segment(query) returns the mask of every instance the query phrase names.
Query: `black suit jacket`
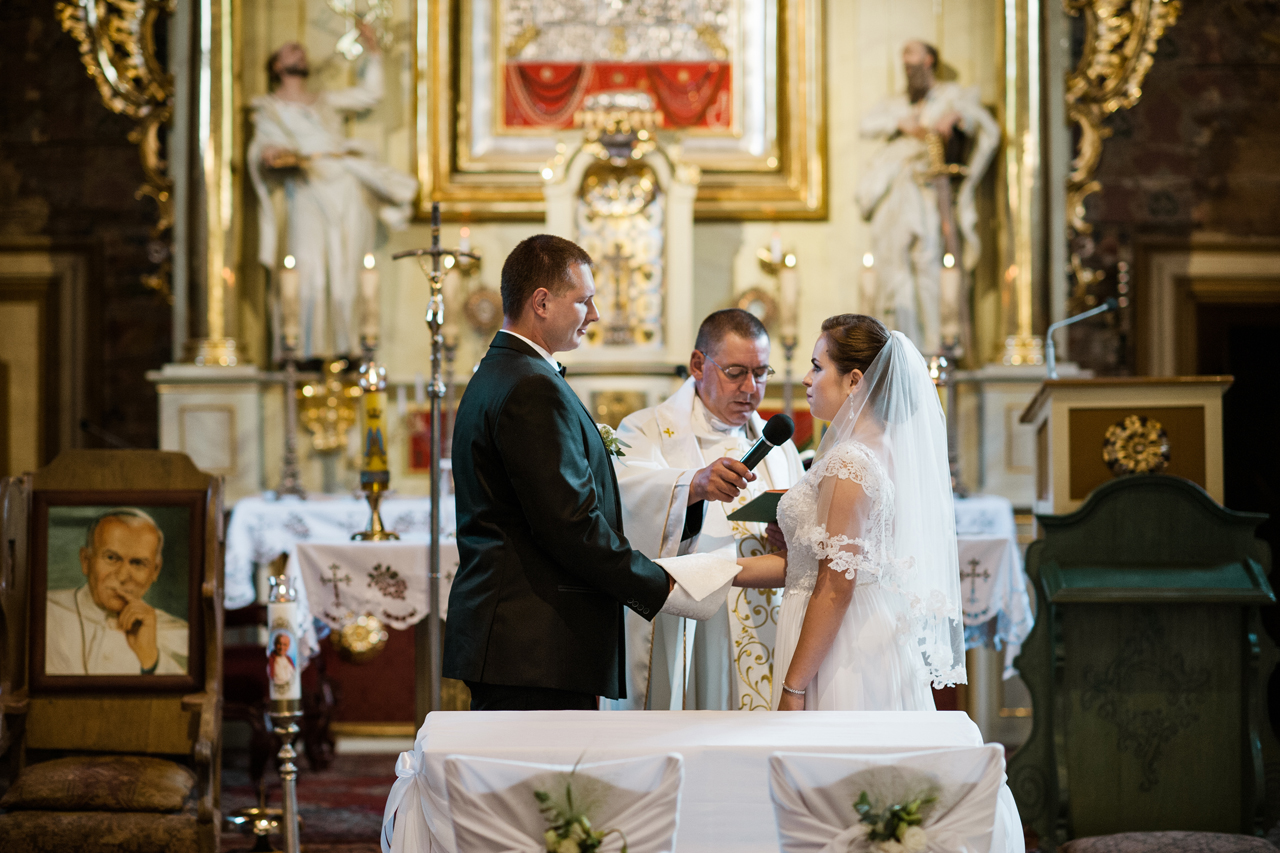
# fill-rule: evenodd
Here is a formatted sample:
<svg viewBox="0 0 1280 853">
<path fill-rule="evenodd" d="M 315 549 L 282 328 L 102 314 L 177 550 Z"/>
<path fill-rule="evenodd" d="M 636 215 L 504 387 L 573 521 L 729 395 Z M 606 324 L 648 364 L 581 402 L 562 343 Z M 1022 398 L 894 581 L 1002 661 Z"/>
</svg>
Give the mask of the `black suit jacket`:
<svg viewBox="0 0 1280 853">
<path fill-rule="evenodd" d="M 666 572 L 631 547 L 623 535 L 620 499 L 612 462 L 594 422 L 564 379 L 524 341 L 500 331 L 465 389 L 455 420 L 452 461 L 457 503 L 459 566 L 450 595 L 443 654 L 444 676 L 488 684 L 553 688 L 617 698 L 625 697 L 624 604 L 651 621 L 668 597 Z"/>
</svg>

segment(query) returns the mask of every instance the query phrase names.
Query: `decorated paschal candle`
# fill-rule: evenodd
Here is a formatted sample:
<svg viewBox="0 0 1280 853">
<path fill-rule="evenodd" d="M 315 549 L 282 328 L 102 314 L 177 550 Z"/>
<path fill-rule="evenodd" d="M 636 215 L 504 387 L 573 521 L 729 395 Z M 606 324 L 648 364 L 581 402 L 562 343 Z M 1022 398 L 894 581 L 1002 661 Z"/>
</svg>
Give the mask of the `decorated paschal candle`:
<svg viewBox="0 0 1280 853">
<path fill-rule="evenodd" d="M 385 486 L 389 479 L 385 437 L 386 393 L 385 368 L 371 361 L 365 368 L 360 383 L 364 392 L 362 396 L 364 414 L 362 484 L 365 488 L 378 485 Z"/>
</svg>

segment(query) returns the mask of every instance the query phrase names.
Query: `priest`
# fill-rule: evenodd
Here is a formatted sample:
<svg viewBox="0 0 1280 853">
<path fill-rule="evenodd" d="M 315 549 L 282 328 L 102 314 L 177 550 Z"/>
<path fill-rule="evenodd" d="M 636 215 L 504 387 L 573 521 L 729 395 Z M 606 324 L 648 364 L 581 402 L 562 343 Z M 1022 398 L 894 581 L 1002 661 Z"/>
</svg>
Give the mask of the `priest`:
<svg viewBox="0 0 1280 853">
<path fill-rule="evenodd" d="M 752 473 L 738 461 L 760 436 L 764 421 L 757 413 L 770 374 L 770 339 L 757 317 L 738 308 L 715 312 L 702 321 L 690 359 L 690 377 L 676 393 L 659 405 L 633 413 L 621 422 L 617 436 L 629 446 L 615 462 L 623 505 L 624 526 L 632 546 L 651 558 L 718 551 L 729 544 L 742 556 L 758 554 L 781 542 L 780 534 L 759 524 L 728 521 L 727 515 L 768 489 L 788 489 L 804 473 L 797 450 L 790 441 L 774 449 Z M 734 589 L 712 619 L 701 623 L 664 613 L 651 622 L 627 612 L 627 699 L 607 702 L 602 706 L 620 710 L 659 709 L 769 709 L 772 657 L 779 591 Z"/>
</svg>

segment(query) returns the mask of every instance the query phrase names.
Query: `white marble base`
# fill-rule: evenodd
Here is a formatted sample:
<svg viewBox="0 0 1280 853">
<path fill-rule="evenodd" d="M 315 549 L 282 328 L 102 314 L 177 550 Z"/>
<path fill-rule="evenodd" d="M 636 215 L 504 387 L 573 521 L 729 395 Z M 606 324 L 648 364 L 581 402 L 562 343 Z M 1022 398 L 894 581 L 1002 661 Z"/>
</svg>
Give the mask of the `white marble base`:
<svg viewBox="0 0 1280 853">
<path fill-rule="evenodd" d="M 229 504 L 243 497 L 261 492 L 264 486 L 260 390 L 261 374 L 255 366 L 226 367 L 168 364 L 162 370 L 149 372 L 146 377 L 156 384 L 159 397 L 160 421 L 160 449 L 185 452 L 200 470 L 225 477 L 224 499 Z"/>
</svg>

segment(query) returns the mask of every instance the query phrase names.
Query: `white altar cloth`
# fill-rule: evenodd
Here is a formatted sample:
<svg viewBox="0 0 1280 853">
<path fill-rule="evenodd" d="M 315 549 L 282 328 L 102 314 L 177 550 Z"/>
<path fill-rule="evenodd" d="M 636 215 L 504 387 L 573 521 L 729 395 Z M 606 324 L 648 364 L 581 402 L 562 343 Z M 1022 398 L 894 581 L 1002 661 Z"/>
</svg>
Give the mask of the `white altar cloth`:
<svg viewBox="0 0 1280 853">
<path fill-rule="evenodd" d="M 396 779 L 384 817 L 384 849 L 393 853 L 456 853 L 448 808 L 444 762 L 449 755 L 465 755 L 544 763 L 571 764 L 671 753 L 683 756 L 685 777 L 676 846 L 678 853 L 721 851 L 776 853 L 779 842 L 769 790 L 769 756 L 776 751 L 824 753 L 899 753 L 983 744 L 978 728 L 963 712 L 780 712 L 756 713 L 697 711 L 432 712 L 417 734 L 414 751 L 400 754 Z M 993 853 L 1021 853 L 1024 847 L 1016 805 L 1006 783 L 1001 785 Z"/>
<path fill-rule="evenodd" d="M 968 498 L 955 498 L 956 525 L 961 576 L 962 606 L 967 648 L 991 645 L 1004 651 L 1006 680 L 1016 674 L 1011 663 L 1034 625 L 1026 577 L 1017 540 L 1015 519 L 1011 502 L 997 495 L 976 495 Z"/>
<path fill-rule="evenodd" d="M 390 540 L 331 543 L 298 543 L 285 571 L 294 582 L 301 577 L 312 614 L 333 629 L 341 628 L 351 615 L 372 614 L 390 628 L 405 630 L 423 619 L 430 612 L 429 589 L 429 549 L 424 542 Z M 456 540 L 442 538 L 441 549 L 440 617 L 446 618 L 448 597 L 459 561 Z"/>
<path fill-rule="evenodd" d="M 267 494 L 243 498 L 233 506 L 227 529 L 225 547 L 225 583 L 224 604 L 227 609 L 237 609 L 254 603 L 259 598 L 255 583 L 255 565 L 269 562 L 285 552 L 290 555 L 290 580 L 297 592 L 300 611 L 312 614 L 305 586 L 297 573 L 295 553 L 298 542 L 327 543 L 350 543 L 352 533 L 366 529 L 370 516 L 369 503 L 361 496 L 334 496 L 320 494 L 303 500 L 289 495 L 278 499 Z M 381 514 L 386 528 L 399 534 L 402 542 L 430 543 L 430 502 L 428 498 L 390 496 L 381 503 Z M 303 618 L 299 644 L 299 662 L 303 664 L 319 651 L 319 638 L 313 620 Z M 452 495 L 445 495 L 441 503 L 441 545 L 456 538 L 455 502 Z"/>
</svg>

